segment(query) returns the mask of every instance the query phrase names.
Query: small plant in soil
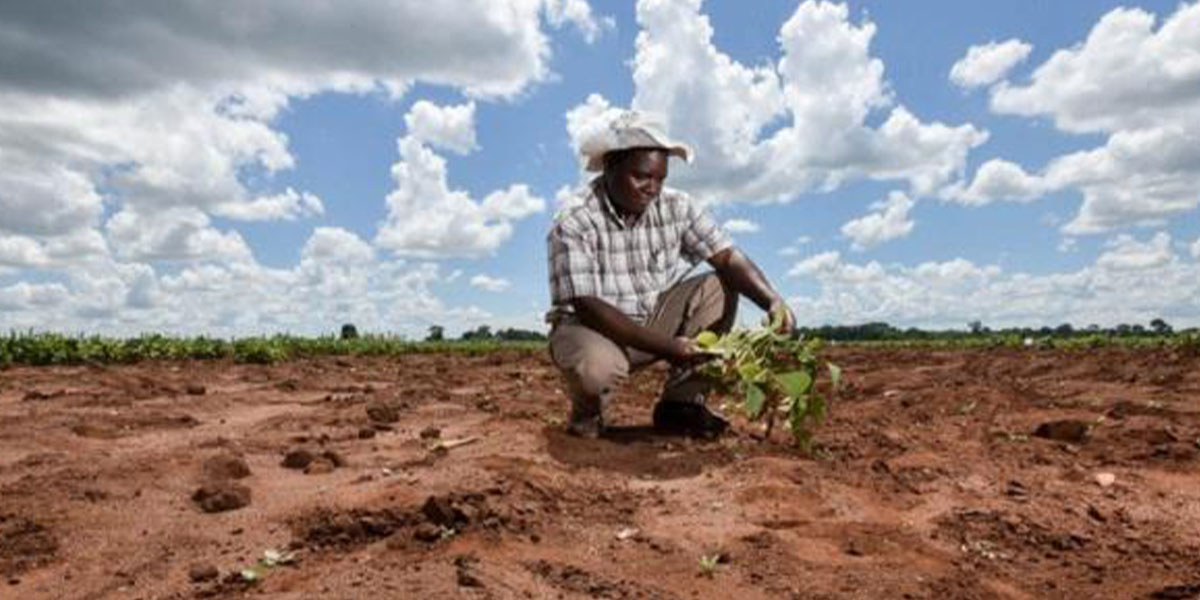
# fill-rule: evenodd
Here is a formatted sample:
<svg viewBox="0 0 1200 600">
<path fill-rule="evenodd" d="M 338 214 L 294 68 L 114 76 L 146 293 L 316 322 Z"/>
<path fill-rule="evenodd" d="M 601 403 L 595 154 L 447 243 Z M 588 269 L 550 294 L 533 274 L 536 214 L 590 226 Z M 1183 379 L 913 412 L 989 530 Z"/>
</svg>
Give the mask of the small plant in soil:
<svg viewBox="0 0 1200 600">
<path fill-rule="evenodd" d="M 712 578 L 715 574 L 721 562 L 721 554 L 714 554 L 712 555 L 702 555 L 699 559 L 698 563 L 700 574 L 706 577 Z"/>
<path fill-rule="evenodd" d="M 832 394 L 840 385 L 840 367 L 819 357 L 821 340 L 779 333 L 779 322 L 774 322 L 768 327 L 756 329 L 735 329 L 722 336 L 706 330 L 695 337 L 699 347 L 716 356 L 701 367 L 701 372 L 714 379 L 718 391 L 740 398 L 742 411 L 751 420 L 765 420 L 764 439 L 769 439 L 777 416 L 785 415 L 796 445 L 806 451 L 811 450 L 811 426 L 826 416 L 827 396 L 816 389 L 816 380 L 822 371 L 827 372 L 830 382 L 829 390 Z"/>
<path fill-rule="evenodd" d="M 261 580 L 270 570 L 283 565 L 293 564 L 297 561 L 297 556 L 295 552 L 287 551 L 287 552 L 274 549 L 266 549 L 255 566 L 241 570 L 240 573 L 242 580 L 251 583 L 255 583 Z"/>
</svg>

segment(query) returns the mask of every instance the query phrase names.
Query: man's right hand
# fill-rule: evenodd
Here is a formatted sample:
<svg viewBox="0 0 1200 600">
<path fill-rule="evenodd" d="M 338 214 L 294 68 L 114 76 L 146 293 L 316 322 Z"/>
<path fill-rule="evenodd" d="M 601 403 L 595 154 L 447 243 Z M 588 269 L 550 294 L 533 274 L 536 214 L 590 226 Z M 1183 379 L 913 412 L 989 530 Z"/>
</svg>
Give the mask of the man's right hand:
<svg viewBox="0 0 1200 600">
<path fill-rule="evenodd" d="M 711 355 L 703 350 L 696 341 L 690 338 L 681 336 L 673 338 L 672 350 L 671 354 L 665 358 L 673 364 L 680 365 L 688 365 L 707 360 Z"/>
</svg>

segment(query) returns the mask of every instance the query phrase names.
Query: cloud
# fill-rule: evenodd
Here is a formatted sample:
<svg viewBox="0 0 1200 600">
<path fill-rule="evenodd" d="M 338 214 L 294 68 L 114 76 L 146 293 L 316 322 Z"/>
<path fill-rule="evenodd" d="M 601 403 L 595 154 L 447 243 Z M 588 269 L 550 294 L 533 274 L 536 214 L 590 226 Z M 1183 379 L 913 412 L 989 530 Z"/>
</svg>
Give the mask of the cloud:
<svg viewBox="0 0 1200 600">
<path fill-rule="evenodd" d="M 321 0 L 277 0 L 225 6 L 165 5 L 147 0 L 97 0 L 82 19 L 60 5 L 0 5 L 0 106 L 0 215 L 0 236 L 31 240 L 48 254 L 51 247 L 85 242 L 93 250 L 106 250 L 105 237 L 128 258 L 159 255 L 194 260 L 208 248 L 231 251 L 236 233 L 212 230 L 205 219 L 217 216 L 243 221 L 286 220 L 321 215 L 324 203 L 310 191 L 270 189 L 275 174 L 295 167 L 286 136 L 276 128 L 277 119 L 293 99 L 322 93 L 381 94 L 396 98 L 417 82 L 442 85 L 479 99 L 511 97 L 548 78 L 550 51 L 547 27 L 574 26 L 590 39 L 605 27 L 584 0 L 476 0 L 435 6 L 413 0 L 347 0 L 334 9 Z M 427 114 L 420 102 L 413 116 L 414 133 L 443 148 L 465 152 L 474 148 L 473 102 Z M 26 263 L 42 261 L 29 243 L 22 242 Z M 133 220 L 155 231 L 140 234 L 129 227 Z M 162 236 L 162 229 L 175 229 L 170 240 Z"/>
<path fill-rule="evenodd" d="M 1078 189 L 1084 199 L 1077 215 L 1062 227 L 1070 235 L 1094 234 L 1130 225 L 1159 226 L 1172 216 L 1194 210 L 1200 202 L 1200 155 L 1194 151 L 1200 132 L 1200 63 L 1195 58 L 1195 48 L 1200 47 L 1200 3 L 1183 4 L 1155 30 L 1155 15 L 1140 9 L 1117 8 L 1102 17 L 1082 43 L 1057 51 L 1035 70 L 1027 86 L 1002 82 L 991 89 L 991 107 L 996 113 L 1051 118 L 1058 129 L 1070 133 L 1097 133 L 1109 136 L 1103 146 L 1059 156 L 1028 180 L 1028 193 Z"/>
<path fill-rule="evenodd" d="M 1090 324 L 1147 323 L 1155 317 L 1188 326 L 1199 325 L 1200 301 L 1194 293 L 1196 277 L 1200 277 L 1200 263 L 1180 261 L 1161 252 L 1165 232 L 1144 243 L 1119 238 L 1111 244 L 1111 256 L 1072 272 L 1039 275 L 1006 271 L 995 265 L 978 265 L 962 258 L 925 262 L 912 266 L 897 264 L 886 265 L 873 261 L 861 265 L 844 261 L 836 251 L 811 256 L 795 264 L 790 274 L 814 279 L 819 290 L 811 295 L 795 295 L 788 300 L 804 324 L 886 322 L 902 327 L 964 328 L 966 323 L 980 318 L 991 327 L 1052 325 L 1067 322 L 1080 326 Z"/>
<path fill-rule="evenodd" d="M 62 285 L 57 283 L 43 284 L 32 284 L 22 281 L 6 287 L 0 288 L 0 313 L 24 309 L 42 309 L 55 306 L 62 303 L 68 296 L 67 289 Z"/>
<path fill-rule="evenodd" d="M 216 215 L 236 220 L 250 221 L 294 220 L 298 218 L 324 214 L 324 206 L 319 197 L 308 192 L 297 192 L 289 186 L 284 193 L 258 198 L 249 202 L 217 206 L 213 211 Z"/>
<path fill-rule="evenodd" d="M 520 184 L 489 194 L 482 203 L 472 200 L 466 192 L 449 188 L 445 160 L 410 135 L 397 141 L 401 160 L 392 166 L 392 176 L 397 186 L 387 197 L 388 214 L 376 237 L 376 243 L 398 255 L 431 258 L 458 256 L 475 257 L 491 253 L 512 236 L 514 221 L 544 210 L 545 201 L 530 194 L 527 186 Z"/>
<path fill-rule="evenodd" d="M 982 45 L 971 46 L 964 57 L 954 64 L 949 75 L 950 81 L 961 88 L 968 89 L 989 85 L 1001 79 L 1015 66 L 1026 59 L 1032 49 L 1031 45 L 1017 39 L 1010 39 L 1003 42 L 992 42 Z"/>
<path fill-rule="evenodd" d="M 158 269 L 148 264 L 98 260 L 89 265 L 64 267 L 64 281 L 44 284 L 24 282 L 0 288 L 0 318 L 6 327 L 128 335 L 149 331 L 186 335 L 226 336 L 281 332 L 312 334 L 334 332 L 342 323 L 355 323 L 361 331 L 398 333 L 421 337 L 431 323 L 458 330 L 493 318 L 487 310 L 471 305 L 447 305 L 434 292 L 445 278 L 438 264 L 413 263 L 380 256 L 371 245 L 348 230 L 319 226 L 302 246 L 300 262 L 289 268 L 268 268 L 251 261 L 191 263 L 177 269 Z"/>
<path fill-rule="evenodd" d="M 695 146 L 695 164 L 673 175 L 677 184 L 706 201 L 788 201 L 807 191 L 831 191 L 850 179 L 906 180 L 914 194 L 929 193 L 961 175 L 968 151 L 987 140 L 987 134 L 971 125 L 952 126 L 923 122 L 895 100 L 883 76 L 884 64 L 868 52 L 876 28 L 871 22 L 851 23 L 846 5 L 804 1 L 779 31 L 780 56 L 776 62 L 747 67 L 713 46 L 713 29 L 698 0 L 644 0 L 638 4 L 637 19 L 640 26 L 633 63 L 634 95 L 632 108 L 666 115 L 672 135 Z M 606 98 L 594 95 L 567 113 L 568 131 L 576 148 L 588 132 L 615 110 Z M 869 125 L 880 111 L 885 111 L 880 126 Z"/>
<path fill-rule="evenodd" d="M 363 86 L 377 81 L 399 90 L 416 80 L 464 88 L 476 94 L 510 95 L 546 75 L 547 40 L 540 23 L 542 14 L 553 27 L 573 23 L 587 35 L 601 28 L 584 0 L 522 1 L 471 0 L 438 5 L 412 0 L 345 0 L 334 7 L 318 0 L 270 0 L 249 5 L 229 4 L 216 11 L 208 6 L 186 4 L 165 6 L 151 0 L 132 1 L 102 0 L 89 4 L 88 19 L 70 18 L 56 5 L 5 5 L 0 17 L 10 35 L 0 36 L 0 79 L 24 90 L 54 96 L 77 94 L 108 99 L 162 89 L 166 72 L 199 87 L 253 84 L 268 78 L 274 86 L 311 93 L 316 88 Z"/>
<path fill-rule="evenodd" d="M 592 13 L 591 6 L 584 0 L 545 0 L 544 11 L 550 24 L 558 28 L 569 22 L 574 24 L 581 32 L 589 44 L 593 42 L 604 32 L 615 28 L 615 20 L 611 17 L 596 18 Z"/>
<path fill-rule="evenodd" d="M 107 238 L 119 258 L 135 261 L 158 260 L 181 260 L 198 259 L 244 261 L 252 260 L 252 253 L 240 235 L 234 231 L 222 232 L 211 226 L 209 218 L 202 211 L 187 207 L 177 207 L 147 214 L 134 209 L 123 209 L 108 220 L 106 228 Z"/>
<path fill-rule="evenodd" d="M 1096 261 L 1097 266 L 1106 269 L 1117 271 L 1134 270 L 1144 270 L 1162 266 L 1172 261 L 1174 257 L 1170 247 L 1171 238 L 1167 232 L 1159 232 L 1150 241 L 1143 243 L 1138 241 L 1128 234 L 1122 234 L 1105 244 L 1109 249 L 1101 254 Z"/>
<path fill-rule="evenodd" d="M 405 120 L 410 136 L 430 145 L 465 155 L 477 149 L 474 118 L 475 112 L 475 102 L 470 102 L 461 105 L 441 107 L 426 100 L 417 101 L 405 116 Z"/>
<path fill-rule="evenodd" d="M 905 237 L 911 233 L 915 224 L 909 217 L 909 212 L 916 203 L 901 191 L 891 191 L 886 202 L 872 204 L 874 212 L 844 224 L 841 229 L 842 234 L 851 239 L 853 249 L 862 251 L 894 239 Z"/>
<path fill-rule="evenodd" d="M 1190 247 L 1190 252 L 1192 257 L 1200 261 L 1200 238 L 1196 238 L 1198 239 L 1192 243 Z"/>
<path fill-rule="evenodd" d="M 494 278 L 484 274 L 480 274 L 473 276 L 470 280 L 470 285 L 484 290 L 490 292 L 498 293 L 506 291 L 512 284 L 507 280 L 502 278 Z"/>
<path fill-rule="evenodd" d="M 1028 201 L 1035 199 L 1047 190 L 1048 186 L 1042 177 L 1028 174 L 1021 166 L 1003 159 L 991 159 L 981 165 L 977 170 L 969 186 L 964 189 L 961 185 L 948 187 L 942 191 L 941 196 L 964 204 L 979 206 L 999 200 Z"/>
<path fill-rule="evenodd" d="M 760 226 L 756 223 L 752 221 L 744 219 L 728 219 L 722 225 L 723 229 L 728 232 L 733 234 L 744 233 L 755 233 L 760 230 Z"/>
</svg>

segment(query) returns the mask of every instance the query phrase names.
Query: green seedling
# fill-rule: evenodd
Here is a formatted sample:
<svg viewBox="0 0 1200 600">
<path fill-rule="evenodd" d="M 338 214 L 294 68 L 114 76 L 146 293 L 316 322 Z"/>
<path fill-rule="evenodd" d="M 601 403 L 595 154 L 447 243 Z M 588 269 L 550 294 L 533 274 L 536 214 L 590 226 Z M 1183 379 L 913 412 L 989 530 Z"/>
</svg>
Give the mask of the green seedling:
<svg viewBox="0 0 1200 600">
<path fill-rule="evenodd" d="M 702 575 L 710 578 L 714 576 L 720 564 L 721 555 L 717 554 L 711 555 L 702 555 L 698 561 L 700 573 Z"/>
<path fill-rule="evenodd" d="M 769 327 L 751 330 L 739 328 L 721 336 L 710 331 L 700 332 L 695 341 L 705 351 L 714 357 L 701 367 L 701 372 L 714 379 L 718 390 L 740 399 L 743 412 L 750 420 L 766 420 L 764 439 L 769 438 L 778 414 L 784 415 L 798 447 L 809 451 L 811 445 L 811 426 L 826 416 L 827 398 L 815 388 L 816 380 L 822 371 L 827 372 L 830 382 L 829 391 L 834 393 L 840 386 L 841 371 L 839 367 L 820 358 L 821 341 L 779 333 L 778 315 Z"/>
<path fill-rule="evenodd" d="M 255 566 L 241 570 L 240 575 L 243 581 L 250 583 L 256 583 L 266 576 L 268 572 L 278 566 L 292 564 L 296 562 L 297 556 L 295 552 L 291 551 L 282 551 L 274 549 L 266 549 Z"/>
<path fill-rule="evenodd" d="M 439 530 L 440 528 L 439 538 L 441 541 L 445 541 L 451 539 L 457 535 L 458 533 L 456 529 L 448 527 L 443 525 L 439 526 Z"/>
</svg>

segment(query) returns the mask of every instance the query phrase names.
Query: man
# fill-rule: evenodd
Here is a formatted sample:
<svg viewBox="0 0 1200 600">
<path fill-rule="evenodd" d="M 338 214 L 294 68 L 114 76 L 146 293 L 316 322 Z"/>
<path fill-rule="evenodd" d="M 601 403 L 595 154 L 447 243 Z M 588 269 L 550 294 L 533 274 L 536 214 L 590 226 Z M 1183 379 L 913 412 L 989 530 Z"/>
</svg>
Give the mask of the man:
<svg viewBox="0 0 1200 600">
<path fill-rule="evenodd" d="M 791 330 L 795 319 L 780 294 L 773 289 L 756 265 L 737 249 L 707 213 L 682 192 L 663 186 L 668 174 L 668 156 L 690 159 L 690 149 L 667 138 L 658 124 L 642 113 L 626 111 L 581 146 L 589 171 L 602 171 L 583 192 L 582 202 L 559 213 L 547 237 L 552 306 L 550 344 L 551 357 L 563 374 L 572 405 L 567 429 L 570 434 L 595 438 L 603 432 L 603 407 L 631 371 L 665 358 L 672 366 L 652 417 L 656 431 L 714 438 L 725 430 L 728 423 L 705 408 L 705 394 L 712 384 L 693 370 L 705 357 L 692 338 L 701 331 L 727 332 L 735 320 L 738 294 L 745 295 Z M 680 257 L 693 265 L 705 260 L 715 271 L 675 282 Z"/>
</svg>

